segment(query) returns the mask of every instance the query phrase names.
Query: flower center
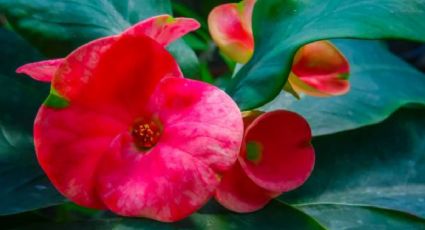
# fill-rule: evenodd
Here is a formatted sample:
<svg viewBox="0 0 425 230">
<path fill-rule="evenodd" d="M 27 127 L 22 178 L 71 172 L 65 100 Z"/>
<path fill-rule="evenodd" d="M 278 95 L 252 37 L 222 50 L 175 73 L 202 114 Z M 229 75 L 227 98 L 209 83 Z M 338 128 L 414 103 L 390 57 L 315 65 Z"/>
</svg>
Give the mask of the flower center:
<svg viewBox="0 0 425 230">
<path fill-rule="evenodd" d="M 156 145 L 161 135 L 162 131 L 161 124 L 160 126 L 159 121 L 156 122 L 152 120 L 148 121 L 142 119 L 135 122 L 132 128 L 132 134 L 134 141 L 135 145 L 140 149 L 142 150 L 146 150 L 151 148 Z"/>
</svg>

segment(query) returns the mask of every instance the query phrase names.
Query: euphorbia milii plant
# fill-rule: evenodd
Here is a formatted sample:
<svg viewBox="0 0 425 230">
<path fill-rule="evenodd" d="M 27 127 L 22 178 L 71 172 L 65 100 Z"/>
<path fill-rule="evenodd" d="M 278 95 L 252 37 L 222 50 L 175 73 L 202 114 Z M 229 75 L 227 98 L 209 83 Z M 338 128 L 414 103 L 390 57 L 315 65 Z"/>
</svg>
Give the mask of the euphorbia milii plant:
<svg viewBox="0 0 425 230">
<path fill-rule="evenodd" d="M 295 113 L 281 110 L 262 114 L 256 111 L 247 113 L 243 120 L 239 109 L 232 99 L 219 89 L 209 84 L 183 78 L 180 68 L 164 47 L 185 34 L 198 28 L 199 24 L 191 19 L 162 15 L 142 21 L 119 35 L 102 38 L 80 47 L 65 58 L 32 63 L 20 67 L 17 72 L 26 74 L 37 80 L 51 83 L 51 92 L 37 114 L 34 126 L 34 137 L 37 157 L 41 166 L 56 188 L 66 197 L 78 204 L 87 207 L 110 210 L 122 216 L 140 216 L 168 222 L 182 219 L 203 206 L 213 195 L 224 206 L 236 212 L 248 212 L 260 209 L 276 196 L 299 186 L 308 178 L 314 166 L 314 151 L 310 143 L 311 135 L 310 128 L 304 119 Z"/>
<path fill-rule="evenodd" d="M 229 96 L 219 89 L 208 84 L 183 78 L 179 67 L 172 56 L 163 47 L 200 25 L 194 20 L 163 15 L 139 23 L 119 35 L 98 39 L 79 48 L 63 59 L 28 64 L 18 69 L 19 73 L 25 73 L 38 80 L 51 82 L 51 93 L 39 110 L 34 125 L 34 139 L 38 161 L 56 188 L 66 197 L 78 204 L 87 207 L 110 210 L 123 216 L 140 216 L 168 222 L 181 219 L 191 214 L 207 202 L 220 182 L 221 175 L 233 166 L 238 157 L 243 135 L 243 123 L 239 109 Z"/>
<path fill-rule="evenodd" d="M 349 72 L 349 63 L 340 51 L 328 41 L 318 41 L 306 45 L 300 48 L 296 54 L 293 61 L 292 70 L 288 78 L 288 83 L 283 88 L 298 97 L 300 92 L 312 96 L 317 96 L 321 97 L 341 95 L 346 93 L 350 90 L 350 85 L 348 80 Z M 209 13 L 208 24 L 211 36 L 223 53 L 238 63 L 244 64 L 248 62 L 254 53 L 254 39 L 251 22 L 256 0 L 245 0 L 238 3 L 229 3 L 217 6 Z"/>
</svg>

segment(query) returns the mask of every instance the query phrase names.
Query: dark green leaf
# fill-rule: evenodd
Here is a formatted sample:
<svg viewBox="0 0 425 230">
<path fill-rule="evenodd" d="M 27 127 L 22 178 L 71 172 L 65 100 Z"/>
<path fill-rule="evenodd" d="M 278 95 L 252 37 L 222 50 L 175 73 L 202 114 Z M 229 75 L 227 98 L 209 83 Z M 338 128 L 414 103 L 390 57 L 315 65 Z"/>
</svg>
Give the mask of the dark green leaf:
<svg viewBox="0 0 425 230">
<path fill-rule="evenodd" d="M 315 138 L 313 142 L 316 152 L 316 163 L 315 168 L 310 178 L 301 188 L 283 195 L 281 199 L 293 204 L 341 203 L 348 204 L 360 204 L 388 208 L 411 213 L 421 217 L 425 217 L 425 162 L 425 109 L 410 109 L 399 110 L 383 123 L 347 132 Z"/>
<path fill-rule="evenodd" d="M 112 215 L 108 218 L 105 217 L 101 219 L 87 220 L 59 223 L 54 223 L 41 217 L 37 217 L 33 214 L 21 214 L 22 218 L 18 218 L 15 216 L 6 217 L 0 220 L 1 221 L 10 225 L 19 226 L 19 229 L 98 229 L 106 230 L 109 229 L 126 229 L 130 230 L 135 229 L 209 229 L 213 230 L 220 229 L 240 229 L 244 230 L 257 229 L 262 226 L 272 229 L 324 230 L 324 228 L 313 219 L 304 213 L 292 207 L 277 201 L 274 201 L 260 211 L 249 214 L 238 214 L 227 211 L 213 203 L 200 211 L 181 221 L 170 224 L 158 222 L 141 218 L 120 218 Z M 17 219 L 25 220 L 25 218 L 31 218 L 33 223 L 24 224 L 21 222 L 16 222 Z"/>
<path fill-rule="evenodd" d="M 394 55 L 390 53 L 383 43 L 372 41 L 350 40 L 335 40 L 333 41 L 343 52 L 350 62 L 351 74 L 350 80 L 351 86 L 350 92 L 346 95 L 329 98 L 305 97 L 298 101 L 292 96 L 283 92 L 273 101 L 264 107 L 265 110 L 286 109 L 297 112 L 305 117 L 312 128 L 314 135 L 321 135 L 333 133 L 356 128 L 376 123 L 383 120 L 400 107 L 407 104 L 425 104 L 425 75 L 415 69 Z"/>
<path fill-rule="evenodd" d="M 331 230 L 352 229 L 360 229 L 364 230 L 368 229 L 372 230 L 383 229 L 398 229 L 421 230 L 425 229 L 425 220 L 405 213 L 392 210 L 378 208 L 374 207 L 353 205 L 335 204 L 316 204 L 310 205 L 299 206 L 303 211 L 313 216 Z"/>
<path fill-rule="evenodd" d="M 190 47 L 181 39 L 170 44 L 167 48 L 173 55 L 181 68 L 183 72 L 186 77 L 190 77 L 197 78 L 199 74 L 200 69 L 198 60 L 196 55 Z M 157 60 L 160 61 L 162 60 Z"/>
<path fill-rule="evenodd" d="M 0 116 L 0 215 L 5 215 L 57 204 L 62 202 L 65 199 L 57 193 L 48 180 L 38 165 L 35 155 L 32 138 L 32 126 L 35 115 L 38 108 L 48 94 L 50 86 L 35 82 L 25 76 L 17 76 L 14 72 L 17 67 L 25 63 L 38 60 L 41 56 L 36 52 L 26 43 L 12 32 L 0 28 Z"/>
<path fill-rule="evenodd" d="M 255 39 L 255 52 L 253 58 L 239 71 L 227 90 L 243 111 L 261 106 L 275 98 L 283 87 L 291 68 L 292 57 L 298 48 L 307 43 L 318 40 L 334 38 L 365 38 L 372 39 L 395 38 L 425 41 L 425 0 L 378 0 L 374 1 L 342 0 L 261 0 L 256 3 L 253 18 L 253 28 Z"/>
<path fill-rule="evenodd" d="M 79 46 L 97 38 L 117 34 L 139 21 L 155 15 L 165 14 L 171 14 L 171 6 L 169 0 L 100 0 L 96 1 L 76 0 L 34 0 L 30 1 L 24 0 L 0 0 L 0 12 L 4 11 L 8 19 L 12 25 L 21 35 L 27 39 L 45 54 L 51 57 L 63 57 Z M 178 41 L 170 50 L 177 60 L 186 76 L 193 77 L 197 74 L 198 68 L 197 64 L 198 62 L 196 55 L 183 41 Z"/>
</svg>

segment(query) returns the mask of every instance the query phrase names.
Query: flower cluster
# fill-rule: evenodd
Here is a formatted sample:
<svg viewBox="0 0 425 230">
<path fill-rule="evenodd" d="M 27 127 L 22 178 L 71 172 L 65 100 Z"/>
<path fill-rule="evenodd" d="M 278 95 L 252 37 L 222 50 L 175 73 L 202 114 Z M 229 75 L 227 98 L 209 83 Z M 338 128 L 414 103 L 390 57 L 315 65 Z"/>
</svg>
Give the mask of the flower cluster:
<svg viewBox="0 0 425 230">
<path fill-rule="evenodd" d="M 258 210 L 279 194 L 293 189 L 304 183 L 312 171 L 314 163 L 314 150 L 310 143 L 311 133 L 307 122 L 297 114 L 282 110 L 265 113 L 254 111 L 243 113 L 225 92 L 209 84 L 184 78 L 177 63 L 165 48 L 168 44 L 200 26 L 195 20 L 162 15 L 142 21 L 120 34 L 95 40 L 79 48 L 64 58 L 27 64 L 19 68 L 17 72 L 26 74 L 37 80 L 51 83 L 50 94 L 39 110 L 34 125 L 34 139 L 36 152 L 39 163 L 57 190 L 71 201 L 86 207 L 111 210 L 118 215 L 144 217 L 167 222 L 176 221 L 186 217 L 200 208 L 212 197 L 224 206 L 236 212 L 247 212 Z M 247 13 L 233 12 L 232 16 L 240 16 L 244 24 L 233 35 L 241 36 L 242 42 L 230 45 L 245 57 L 251 55 L 253 46 L 251 29 L 246 23 L 250 20 L 254 1 L 247 1 Z M 299 68 L 294 64 L 293 71 L 304 82 L 303 76 L 309 77 L 302 65 L 308 65 L 311 49 L 307 48 L 298 54 Z M 215 24 L 213 16 L 209 25 Z M 224 48 L 226 43 L 217 42 Z"/>
</svg>

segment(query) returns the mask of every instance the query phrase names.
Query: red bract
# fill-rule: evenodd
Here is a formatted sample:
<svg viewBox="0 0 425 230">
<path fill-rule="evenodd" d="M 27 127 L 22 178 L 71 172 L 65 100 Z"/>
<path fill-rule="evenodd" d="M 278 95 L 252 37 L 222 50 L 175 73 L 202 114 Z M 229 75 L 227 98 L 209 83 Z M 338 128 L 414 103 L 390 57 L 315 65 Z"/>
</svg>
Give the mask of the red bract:
<svg viewBox="0 0 425 230">
<path fill-rule="evenodd" d="M 303 46 L 296 54 L 293 62 L 292 71 L 288 79 L 288 84 L 284 88 L 297 96 L 300 92 L 312 96 L 334 96 L 344 94 L 348 92 L 350 87 L 348 79 L 349 73 L 349 64 L 341 52 L 328 41 L 318 41 Z M 244 64 L 249 61 L 254 51 L 254 40 L 251 22 L 255 0 L 245 0 L 238 3 L 229 3 L 218 6 L 211 11 L 208 20 L 209 29 L 212 37 L 222 52 L 235 61 Z"/>
<path fill-rule="evenodd" d="M 247 63 L 253 54 L 254 47 L 254 43 L 251 25 L 252 10 L 256 0 L 246 0 L 239 3 L 227 3 L 214 8 L 209 15 L 208 20 L 209 29 L 213 39 L 223 53 L 230 57 L 232 59 L 240 63 Z"/>
<path fill-rule="evenodd" d="M 348 80 L 349 74 L 349 64 L 348 62 L 340 51 L 328 41 L 317 41 L 303 46 L 296 54 L 294 58 L 294 63 L 292 67 L 292 71 L 288 79 L 288 82 L 296 93 L 304 93 L 308 95 L 321 97 L 341 95 L 347 93 L 350 88 L 350 84 Z"/>
<path fill-rule="evenodd" d="M 313 148 L 310 143 L 311 139 L 311 133 L 310 128 L 305 120 L 300 116 L 292 112 L 280 110 L 259 115 L 257 114 L 251 114 L 245 118 L 245 126 L 244 145 L 240 153 L 238 161 L 232 169 L 225 173 L 215 195 L 216 200 L 227 208 L 237 212 L 251 212 L 260 209 L 265 205 L 273 198 L 285 192 L 295 189 L 304 183 L 311 173 L 313 169 L 315 157 Z"/>
<path fill-rule="evenodd" d="M 235 103 L 221 90 L 205 83 L 184 79 L 174 59 L 163 47 L 188 32 L 197 28 L 199 23 L 190 19 L 173 19 L 169 16 L 164 15 L 141 22 L 120 35 L 99 39 L 79 48 L 64 59 L 23 66 L 17 71 L 29 74 L 34 78 L 46 81 L 52 78 L 51 94 L 39 110 L 34 126 L 34 139 L 38 161 L 56 188 L 65 196 L 79 205 L 100 209 L 107 208 L 118 214 L 126 216 L 141 216 L 163 221 L 176 221 L 189 215 L 202 206 L 212 195 L 220 180 L 220 175 L 230 168 L 236 160 L 242 140 L 243 126 L 239 110 Z"/>
</svg>

